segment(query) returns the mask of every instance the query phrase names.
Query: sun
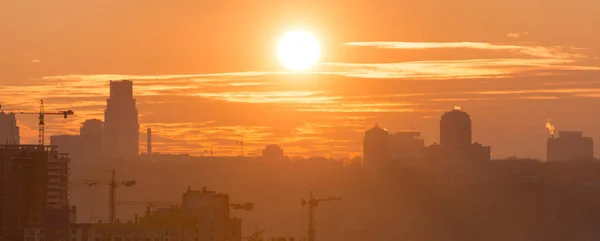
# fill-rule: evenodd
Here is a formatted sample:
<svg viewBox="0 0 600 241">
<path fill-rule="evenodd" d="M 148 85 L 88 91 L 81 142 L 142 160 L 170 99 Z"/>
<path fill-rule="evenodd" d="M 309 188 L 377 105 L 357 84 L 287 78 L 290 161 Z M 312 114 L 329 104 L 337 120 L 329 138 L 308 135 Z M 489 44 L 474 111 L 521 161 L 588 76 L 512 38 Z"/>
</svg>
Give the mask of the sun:
<svg viewBox="0 0 600 241">
<path fill-rule="evenodd" d="M 286 33 L 280 41 L 278 47 L 278 57 L 283 65 L 290 70 L 299 71 L 305 70 L 316 64 L 320 56 L 320 46 L 315 37 L 308 32 L 304 31 L 295 31 Z"/>
</svg>

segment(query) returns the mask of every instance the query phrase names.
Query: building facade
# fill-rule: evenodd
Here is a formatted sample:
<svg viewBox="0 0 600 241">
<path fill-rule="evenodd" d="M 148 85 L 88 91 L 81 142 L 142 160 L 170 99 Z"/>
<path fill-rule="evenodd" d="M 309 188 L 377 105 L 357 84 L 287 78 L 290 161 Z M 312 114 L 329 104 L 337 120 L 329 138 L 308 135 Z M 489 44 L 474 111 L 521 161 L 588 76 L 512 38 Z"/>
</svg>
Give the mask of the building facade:
<svg viewBox="0 0 600 241">
<path fill-rule="evenodd" d="M 82 152 L 85 157 L 97 157 L 102 155 L 104 150 L 104 123 L 99 119 L 89 119 L 81 123 L 80 132 L 80 140 L 83 146 L 82 148 Z"/>
<path fill-rule="evenodd" d="M 23 240 L 23 233 L 26 226 L 32 224 L 48 225 L 48 234 L 55 240 L 63 240 L 57 236 L 64 232 L 71 220 L 73 210 L 69 206 L 69 185 L 68 175 L 69 159 L 68 155 L 59 153 L 54 146 L 27 145 L 0 145 L 0 235 L 3 241 L 10 241 Z"/>
<path fill-rule="evenodd" d="M 105 152 L 109 158 L 115 158 L 120 159 L 137 157 L 139 153 L 139 134 L 138 111 L 136 107 L 136 100 L 133 96 L 133 82 L 128 80 L 110 81 L 110 96 L 107 100 L 107 106 L 105 112 L 104 134 Z"/>
<path fill-rule="evenodd" d="M 14 113 L 6 113 L 0 110 L 0 145 L 11 144 L 20 145 L 20 130 Z"/>
<path fill-rule="evenodd" d="M 466 146 L 471 144 L 472 142 L 471 117 L 465 112 L 458 107 L 456 107 L 450 111 L 443 114 L 440 120 L 440 145 L 449 147 Z"/>
<path fill-rule="evenodd" d="M 389 162 L 390 158 L 390 154 L 389 141 L 390 139 L 388 131 L 376 124 L 372 128 L 366 131 L 364 136 L 363 143 L 363 165 L 367 168 L 373 168 L 384 165 Z"/>
<path fill-rule="evenodd" d="M 547 161 L 560 161 L 583 160 L 591 160 L 594 158 L 593 147 L 593 139 L 589 137 L 584 137 L 582 131 L 558 131 L 558 137 L 552 136 L 547 139 Z"/>
<path fill-rule="evenodd" d="M 487 161 L 491 160 L 491 147 L 472 142 L 472 138 L 471 119 L 469 115 L 459 107 L 455 107 L 454 109 L 443 114 L 440 121 L 440 143 L 429 146 L 426 151 L 426 158 L 429 160 L 467 161 Z"/>
<path fill-rule="evenodd" d="M 389 145 L 390 149 L 390 158 L 393 160 L 415 160 L 422 159 L 424 156 L 425 147 L 424 140 L 420 138 L 421 134 L 420 132 L 412 132 L 396 132 L 390 135 L 390 141 Z"/>
</svg>

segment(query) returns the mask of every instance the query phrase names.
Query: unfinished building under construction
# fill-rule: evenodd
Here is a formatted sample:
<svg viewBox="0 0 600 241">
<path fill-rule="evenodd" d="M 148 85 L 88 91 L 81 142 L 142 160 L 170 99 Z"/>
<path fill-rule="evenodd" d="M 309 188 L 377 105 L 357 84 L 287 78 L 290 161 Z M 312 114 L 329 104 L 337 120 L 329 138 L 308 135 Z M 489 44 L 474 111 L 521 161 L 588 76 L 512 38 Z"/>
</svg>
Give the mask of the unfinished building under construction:
<svg viewBox="0 0 600 241">
<path fill-rule="evenodd" d="M 69 158 L 67 154 L 59 154 L 55 146 L 29 145 L 0 145 L 0 234 L 1 240 L 22 240 L 26 225 L 36 224 L 45 225 L 48 229 L 46 234 L 47 240 L 60 240 L 60 235 L 68 231 L 69 223 L 74 220 L 75 209 L 69 208 Z"/>
</svg>

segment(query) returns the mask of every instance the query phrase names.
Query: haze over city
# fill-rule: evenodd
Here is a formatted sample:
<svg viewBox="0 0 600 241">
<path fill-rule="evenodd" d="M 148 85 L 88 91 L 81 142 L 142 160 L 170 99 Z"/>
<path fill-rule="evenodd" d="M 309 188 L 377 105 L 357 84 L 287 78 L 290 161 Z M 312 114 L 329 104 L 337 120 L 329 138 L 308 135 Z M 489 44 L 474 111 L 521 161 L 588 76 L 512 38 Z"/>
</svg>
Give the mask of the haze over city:
<svg viewBox="0 0 600 241">
<path fill-rule="evenodd" d="M 595 120 L 599 117 L 594 107 L 598 104 L 599 34 L 595 29 L 600 17 L 597 13 L 600 3 L 590 0 L 564 1 L 503 1 L 490 4 L 486 2 L 429 0 L 416 2 L 382 1 L 371 3 L 364 1 L 238 1 L 234 3 L 190 1 L 171 2 L 159 1 L 65 1 L 60 3 L 30 0 L 0 2 L 0 27 L 3 33 L 0 79 L 2 108 L 37 109 L 37 101 L 42 98 L 57 109 L 72 109 L 78 114 L 65 120 L 48 117 L 47 134 L 71 134 L 77 132 L 80 123 L 87 118 L 102 118 L 109 80 L 128 79 L 135 81 L 135 94 L 138 104 L 142 141 L 147 127 L 153 128 L 155 152 L 203 154 L 212 143 L 219 155 L 235 155 L 239 152 L 235 142 L 243 134 L 249 153 L 259 154 L 258 150 L 267 144 L 278 143 L 289 155 L 349 157 L 360 154 L 362 132 L 377 122 L 391 130 L 419 130 L 428 144 L 438 142 L 438 115 L 457 104 L 474 116 L 473 139 L 493 146 L 492 156 L 498 158 L 514 155 L 544 159 L 545 121 L 550 118 L 559 130 L 577 129 L 594 138 L 600 135 Z M 278 42 L 286 33 L 297 30 L 307 31 L 315 36 L 321 48 L 319 61 L 311 70 L 299 73 L 286 69 L 276 55 Z M 19 116 L 24 143 L 35 143 L 37 137 L 36 116 Z"/>
<path fill-rule="evenodd" d="M 600 238 L 600 163 L 598 157 L 600 89 L 600 0 L 515 0 L 493 1 L 447 0 L 305 1 L 245 0 L 233 1 L 151 0 L 59 1 L 23 0 L 0 2 L 0 200 L 0 241 L 362 241 L 366 240 L 461 241 L 591 241 Z"/>
</svg>

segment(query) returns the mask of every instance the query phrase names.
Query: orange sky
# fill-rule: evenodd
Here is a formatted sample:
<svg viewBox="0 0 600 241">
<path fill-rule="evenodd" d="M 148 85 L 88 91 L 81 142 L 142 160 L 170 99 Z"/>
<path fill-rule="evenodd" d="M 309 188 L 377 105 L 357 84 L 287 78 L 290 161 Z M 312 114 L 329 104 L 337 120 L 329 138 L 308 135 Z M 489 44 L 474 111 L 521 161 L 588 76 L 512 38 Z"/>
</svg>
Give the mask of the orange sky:
<svg viewBox="0 0 600 241">
<path fill-rule="evenodd" d="M 153 128 L 155 151 L 201 153 L 214 143 L 215 154 L 234 154 L 238 152 L 235 142 L 243 132 L 249 150 L 254 152 L 266 144 L 279 143 L 288 154 L 346 156 L 361 152 L 362 132 L 377 122 L 391 131 L 416 129 L 422 132 L 427 143 L 437 142 L 439 116 L 457 103 L 470 113 L 473 120 L 474 140 L 492 146 L 493 157 L 504 157 L 513 155 L 544 158 L 546 131 L 543 126 L 550 117 L 559 130 L 574 129 L 600 140 L 598 103 L 600 95 L 600 33 L 596 29 L 600 22 L 600 1 L 590 0 L 558 1 L 510 0 L 489 2 L 467 0 L 375 1 L 196 1 L 132 0 L 128 1 L 22 0 L 0 2 L 0 102 L 7 108 L 36 109 L 36 99 L 44 98 L 54 108 L 72 108 L 76 115 L 67 120 L 51 117 L 47 124 L 47 134 L 78 132 L 78 123 L 90 117 L 102 118 L 109 79 L 134 78 L 142 134 L 148 126 Z M 293 75 L 284 72 L 275 54 L 277 41 L 285 32 L 299 28 L 313 32 L 322 44 L 322 57 L 314 75 Z M 19 116 L 24 142 L 34 143 L 37 137 L 36 116 Z"/>
</svg>

